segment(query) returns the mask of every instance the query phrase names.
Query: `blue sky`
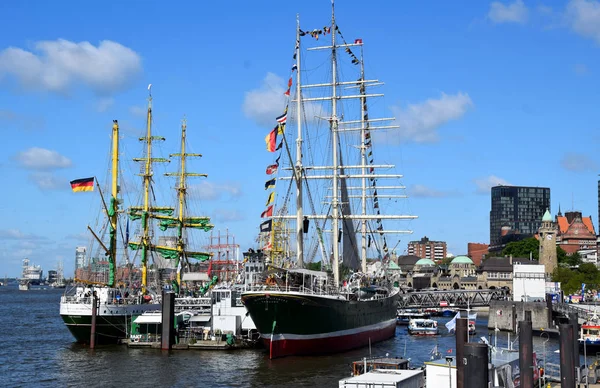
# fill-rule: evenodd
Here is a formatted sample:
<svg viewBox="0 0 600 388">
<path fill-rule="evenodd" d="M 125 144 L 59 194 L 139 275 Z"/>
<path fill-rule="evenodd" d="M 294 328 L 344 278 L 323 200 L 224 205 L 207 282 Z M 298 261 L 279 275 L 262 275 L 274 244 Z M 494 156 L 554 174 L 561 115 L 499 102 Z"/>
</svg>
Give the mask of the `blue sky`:
<svg viewBox="0 0 600 388">
<path fill-rule="evenodd" d="M 67 181 L 88 176 L 105 177 L 111 120 L 120 120 L 127 157 L 139 156 L 142 147 L 133 141 L 142 132 L 148 83 L 153 83 L 155 132 L 168 138 L 159 150 L 165 154 L 177 152 L 180 120 L 186 114 L 191 150 L 205 155 L 191 169 L 210 174 L 197 190 L 198 209 L 212 216 L 217 230 L 229 229 L 244 250 L 253 245 L 264 203 L 264 169 L 273 159 L 264 149 L 264 137 L 271 128 L 269 122 L 281 108 L 280 90 L 285 89 L 295 37 L 295 17 L 299 12 L 303 29 L 321 28 L 329 23 L 329 0 L 297 2 L 106 2 L 95 5 L 64 1 L 60 3 L 4 1 L 0 15 L 0 129 L 4 143 L 0 166 L 4 188 L 0 193 L 3 215 L 0 221 L 0 275 L 17 276 L 24 256 L 48 270 L 64 259 L 66 275 L 73 273 L 74 247 L 87 241 L 86 227 L 98 214 L 92 193 L 72 193 Z M 337 2 L 337 20 L 346 39 L 363 38 L 368 77 L 383 80 L 385 97 L 378 106 L 383 114 L 394 115 L 401 128 L 388 144 L 376 145 L 388 162 L 396 163 L 408 189 L 410 210 L 420 218 L 410 223 L 415 234 L 403 238 L 397 250 L 402 253 L 408 241 L 424 236 L 447 241 L 452 254 L 466 253 L 467 242 L 489 242 L 489 187 L 497 183 L 551 187 L 552 211 L 575 209 L 597 220 L 598 129 L 600 120 L 598 78 L 600 55 L 600 1 L 534 1 L 470 2 L 467 8 L 456 2 L 421 1 L 417 2 L 380 1 L 369 4 L 358 0 Z"/>
</svg>

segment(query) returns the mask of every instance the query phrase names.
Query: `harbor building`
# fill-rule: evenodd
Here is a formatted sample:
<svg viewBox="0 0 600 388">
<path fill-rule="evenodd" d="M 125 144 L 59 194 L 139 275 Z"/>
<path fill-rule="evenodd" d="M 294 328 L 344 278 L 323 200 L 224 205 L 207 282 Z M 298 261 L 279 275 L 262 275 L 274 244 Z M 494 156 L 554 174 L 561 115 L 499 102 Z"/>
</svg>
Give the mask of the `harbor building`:
<svg viewBox="0 0 600 388">
<path fill-rule="evenodd" d="M 473 243 L 469 242 L 468 245 L 468 251 L 467 256 L 472 260 L 475 265 L 479 266 L 483 259 L 483 257 L 489 253 L 489 244 L 481 243 Z"/>
<path fill-rule="evenodd" d="M 546 210 L 550 208 L 550 189 L 541 187 L 501 186 L 492 187 L 491 192 L 490 231 L 490 252 L 497 252 L 502 250 L 508 242 L 517 241 L 534 236 L 538 231 L 541 226 L 541 220 Z"/>
<path fill-rule="evenodd" d="M 418 257 L 423 258 L 434 260 L 442 260 L 446 258 L 447 252 L 447 246 L 446 242 L 442 241 L 434 241 L 430 240 L 426 235 L 419 241 L 410 241 L 408 244 L 408 255 L 413 255 Z"/>
<path fill-rule="evenodd" d="M 86 267 L 85 261 L 86 259 L 86 247 L 84 246 L 78 246 L 77 248 L 76 246 L 75 259 L 75 270 Z"/>
</svg>

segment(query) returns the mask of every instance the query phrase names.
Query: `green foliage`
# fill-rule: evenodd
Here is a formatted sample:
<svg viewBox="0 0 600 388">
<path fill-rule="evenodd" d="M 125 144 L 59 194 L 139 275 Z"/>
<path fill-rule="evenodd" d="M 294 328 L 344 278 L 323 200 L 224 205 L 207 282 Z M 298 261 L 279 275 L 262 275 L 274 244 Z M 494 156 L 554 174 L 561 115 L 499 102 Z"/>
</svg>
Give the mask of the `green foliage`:
<svg viewBox="0 0 600 388">
<path fill-rule="evenodd" d="M 502 252 L 502 256 L 510 256 L 522 258 L 530 257 L 530 252 L 533 259 L 539 260 L 539 242 L 536 238 L 532 237 L 520 241 L 512 242 L 508 243 Z"/>
<path fill-rule="evenodd" d="M 576 252 L 570 255 L 566 255 L 568 254 L 562 249 L 563 248 L 557 247 L 557 260 L 559 264 L 559 265 L 568 267 L 571 266 L 576 266 L 580 264 L 581 264 L 581 258 L 580 254 Z"/>
<path fill-rule="evenodd" d="M 442 258 L 440 265 L 450 265 L 451 261 L 455 258 L 451 257 L 447 257 L 443 259 Z"/>
<path fill-rule="evenodd" d="M 321 271 L 321 263 L 320 261 L 318 262 L 311 262 L 306 264 L 306 268 L 310 270 L 319 271 Z"/>
<path fill-rule="evenodd" d="M 556 282 L 560 282 L 562 291 L 566 294 L 580 293 L 582 283 L 586 283 L 586 289 L 592 290 L 597 289 L 600 285 L 600 272 L 596 266 L 596 265 L 590 263 L 580 264 L 577 269 L 573 270 L 563 267 L 556 268 L 552 275 L 552 280 Z"/>
</svg>

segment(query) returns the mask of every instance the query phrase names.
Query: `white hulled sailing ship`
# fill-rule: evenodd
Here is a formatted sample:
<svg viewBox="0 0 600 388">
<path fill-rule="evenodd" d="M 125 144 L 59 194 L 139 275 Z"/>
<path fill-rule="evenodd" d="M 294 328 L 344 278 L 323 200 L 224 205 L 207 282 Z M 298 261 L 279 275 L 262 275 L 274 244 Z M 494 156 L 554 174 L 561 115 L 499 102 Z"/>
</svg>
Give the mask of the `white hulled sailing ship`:
<svg viewBox="0 0 600 388">
<path fill-rule="evenodd" d="M 261 231 L 269 237 L 264 247 L 274 265 L 288 267 L 277 274 L 273 273 L 263 284 L 242 294 L 242 300 L 258 329 L 271 357 L 340 352 L 390 338 L 395 334 L 398 290 L 386 275 L 390 254 L 385 235 L 391 233 L 413 233 L 409 230 L 383 230 L 383 220 L 408 220 L 417 218 L 411 215 L 382 214 L 379 199 L 384 198 L 406 198 L 404 194 L 380 194 L 405 189 L 401 186 L 388 184 L 378 185 L 381 180 L 402 178 L 396 174 L 381 174 L 374 171 L 395 167 L 391 165 L 374 164 L 371 131 L 398 127 L 381 124 L 394 118 L 369 118 L 367 99 L 383 95 L 367 93 L 367 89 L 383 83 L 365 78 L 361 39 L 346 42 L 336 21 L 333 2 L 331 24 L 319 29 L 302 31 L 298 22 L 291 74 L 285 94 L 289 98 L 282 115 L 276 118 L 277 125 L 265 139 L 269 152 L 282 151 L 267 171 L 269 175 L 282 171 L 292 174 L 267 181 L 265 189 L 274 187 L 276 182 L 289 183 L 278 210 L 274 210 L 274 192 L 270 193 L 262 217 L 268 219 L 261 224 Z M 310 63 L 310 70 L 305 71 L 301 66 L 301 40 L 329 35 L 332 44 L 322 47 L 311 47 L 307 51 L 329 51 L 328 66 L 321 63 Z M 373 252 L 382 262 L 382 273 L 377 276 L 367 275 L 367 252 Z M 287 221 L 292 221 L 295 240 L 295 260 L 286 257 Z M 302 84 L 303 79 L 309 76 L 314 80 L 315 69 L 328 69 L 327 78 L 320 83 Z M 333 276 L 323 271 L 313 271 L 303 268 L 320 253 L 322 269 L 330 269 Z M 349 81 L 340 79 L 340 68 L 346 64 L 357 75 Z M 294 120 L 297 128 L 294 148 L 288 140 Z M 295 96 L 291 96 L 294 71 L 296 76 Z M 291 198 L 295 190 L 295 215 Z M 343 105 L 353 101 L 361 106 Z M 324 200 L 321 208 L 314 200 Z M 305 252 L 305 242 L 312 244 Z M 360 50 L 359 57 L 351 50 Z M 323 129 L 319 123 L 326 123 Z"/>
<path fill-rule="evenodd" d="M 125 213 L 129 217 L 125 233 L 119 221 L 124 212 L 119 209 L 123 201 L 120 197 L 119 172 L 119 127 L 116 119 L 113 124 L 111 160 L 111 196 L 107 204 L 98 185 L 105 211 L 108 217 L 109 242 L 108 248 L 92 229 L 88 228 L 107 257 L 108 279 L 99 278 L 96 271 L 80 271 L 75 281 L 76 286 L 61 298 L 60 313 L 63 320 L 78 342 L 85 343 L 90 342 L 92 310 L 92 304 L 95 294 L 98 304 L 96 329 L 97 343 L 114 343 L 126 338 L 133 319 L 147 311 L 160 310 L 161 290 L 165 287 L 180 292 L 182 264 L 188 264 L 188 259 L 209 260 L 211 253 L 187 251 L 186 227 L 207 231 L 213 228 L 208 217 L 194 217 L 186 215 L 186 177 L 207 175 L 186 172 L 186 157 L 202 155 L 185 153 L 186 123 L 182 124 L 181 141 L 181 152 L 169 157 L 180 157 L 180 172 L 164 174 L 180 178 L 176 188 L 178 195 L 178 210 L 175 216 L 175 208 L 154 206 L 155 194 L 152 184 L 154 180 L 153 163 L 169 162 L 169 159 L 152 156 L 153 142 L 166 140 L 152 134 L 152 99 L 150 94 L 148 105 L 146 135 L 138 139 L 145 144 L 145 155 L 133 160 L 142 164 L 140 175 L 143 179 L 141 206 L 130 206 Z M 163 232 L 174 228 L 177 232 L 173 239 L 174 244 L 160 244 L 167 239 L 155 238 L 152 221 L 156 221 Z M 150 270 L 149 262 L 152 258 L 154 263 L 160 261 L 159 255 L 164 260 L 174 260 L 175 273 L 163 272 L 155 267 Z M 126 262 L 123 266 L 117 266 L 117 236 L 125 237 L 121 249 Z M 140 221 L 139 233 L 129 240 L 129 220 Z M 140 257 L 140 269 L 130 262 L 127 247 Z M 86 180 L 77 180 L 71 187 L 80 187 L 87 184 Z"/>
</svg>

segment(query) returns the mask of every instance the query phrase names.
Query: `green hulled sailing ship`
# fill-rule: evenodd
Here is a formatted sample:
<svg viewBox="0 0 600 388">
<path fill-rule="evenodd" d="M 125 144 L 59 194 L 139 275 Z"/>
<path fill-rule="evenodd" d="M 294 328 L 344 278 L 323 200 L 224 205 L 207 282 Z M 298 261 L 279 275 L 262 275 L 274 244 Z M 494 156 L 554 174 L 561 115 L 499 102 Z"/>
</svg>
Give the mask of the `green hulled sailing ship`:
<svg viewBox="0 0 600 388">
<path fill-rule="evenodd" d="M 289 255 L 277 250 L 282 257 L 272 257 L 272 262 L 286 268 L 267 279 L 267 285 L 258 283 L 242 294 L 242 300 L 260 333 L 271 358 L 292 355 L 306 355 L 341 352 L 387 339 L 395 335 L 398 291 L 385 273 L 390 257 L 386 233 L 413 233 L 409 230 L 383 230 L 383 220 L 411 220 L 417 216 L 381 213 L 380 198 L 405 198 L 405 195 L 385 194 L 391 190 L 403 190 L 401 185 L 377 185 L 380 180 L 402 178 L 396 174 L 380 174 L 375 171 L 395 166 L 374 164 L 371 134 L 375 130 L 397 127 L 378 123 L 394 118 L 369 118 L 367 99 L 383 94 L 369 94 L 366 90 L 382 84 L 365 78 L 361 38 L 351 43 L 346 42 L 336 22 L 333 1 L 331 23 L 322 28 L 302 31 L 298 22 L 292 70 L 286 93 L 288 103 L 284 109 L 284 114 L 276 118 L 278 124 L 265 139 L 268 152 L 282 151 L 267 169 L 267 174 L 284 173 L 266 183 L 266 188 L 289 181 L 289 187 L 282 191 L 281 203 L 272 204 L 274 195 L 269 195 L 261 229 L 268 236 L 265 251 L 272 254 L 276 246 L 281 246 L 281 224 L 291 222 L 296 250 Z M 307 49 L 329 51 L 328 65 L 311 62 L 309 72 L 305 73 L 300 64 L 302 39 L 318 38 L 325 35 L 331 35 L 331 45 Z M 381 261 L 381 273 L 367 274 L 367 251 L 373 252 Z M 306 85 L 301 83 L 303 73 L 318 79 L 314 69 L 328 69 L 326 77 L 321 83 Z M 339 79 L 342 55 L 349 60 L 344 69 L 346 74 L 356 71 L 355 77 L 345 81 Z M 320 252 L 322 272 L 306 269 L 304 263 L 312 261 Z M 287 137 L 296 135 L 295 147 L 291 147 Z M 359 100 L 359 108 L 341 104 Z M 294 71 L 296 75 L 296 91 L 291 93 Z M 297 132 L 292 135 L 290 124 L 296 124 Z M 295 204 L 290 200 L 295 190 Z M 352 50 L 360 50 L 358 57 Z"/>
<path fill-rule="evenodd" d="M 96 270 L 79 269 L 76 276 L 74 287 L 67 290 L 60 303 L 60 316 L 78 343 L 90 343 L 93 301 L 97 302 L 96 327 L 96 343 L 101 344 L 117 343 L 126 338 L 133 319 L 147 311 L 161 309 L 161 290 L 165 287 L 180 291 L 182 264 L 189 264 L 189 259 L 204 261 L 211 258 L 211 252 L 191 252 L 186 249 L 187 234 L 185 229 L 192 228 L 207 231 L 213 227 L 208 217 L 191 217 L 186 214 L 186 177 L 207 175 L 186 172 L 186 158 L 201 155 L 186 153 L 186 124 L 184 120 L 181 131 L 181 153 L 169 155 L 180 158 L 180 172 L 164 174 L 180 178 L 177 186 L 178 208 L 154 206 L 153 201 L 153 164 L 170 162 L 165 158 L 152 157 L 152 143 L 166 139 L 152 134 L 152 95 L 148 99 L 146 135 L 138 139 L 145 144 L 145 156 L 133 160 L 142 164 L 141 173 L 143 180 L 142 205 L 129 207 L 126 211 L 121 210 L 119 154 L 119 126 L 117 120 L 112 123 L 110 196 L 107 202 L 99 186 L 96 182 L 102 200 L 104 211 L 107 216 L 108 245 L 89 227 L 90 231 L 106 257 L 108 277 Z M 155 243 L 153 220 L 162 231 L 176 229 L 175 244 L 165 245 Z M 175 261 L 175 273 L 162 273 L 155 268 L 150 271 L 149 263 L 152 258 L 156 259 L 158 255 L 164 259 Z M 129 242 L 129 220 L 140 222 L 138 237 Z M 131 264 L 127 248 L 140 257 L 140 267 Z M 125 234 L 119 220 L 124 214 L 129 217 Z M 124 264 L 118 266 L 117 257 L 119 252 L 123 252 Z M 124 236 L 122 244 L 118 243 L 118 236 Z"/>
</svg>

